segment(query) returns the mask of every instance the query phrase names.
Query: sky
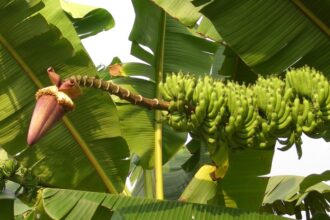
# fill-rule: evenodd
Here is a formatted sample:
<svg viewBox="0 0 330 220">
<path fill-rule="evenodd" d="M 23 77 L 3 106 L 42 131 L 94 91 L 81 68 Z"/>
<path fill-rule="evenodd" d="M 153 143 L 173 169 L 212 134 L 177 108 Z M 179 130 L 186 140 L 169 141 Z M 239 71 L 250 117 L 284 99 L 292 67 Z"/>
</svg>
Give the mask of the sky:
<svg viewBox="0 0 330 220">
<path fill-rule="evenodd" d="M 131 3 L 131 0 L 72 0 L 74 1 L 105 8 L 111 13 L 115 20 L 115 27 L 108 31 L 103 32 L 93 37 L 83 40 L 84 45 L 96 66 L 101 65 L 108 65 L 111 61 L 113 57 L 117 56 L 124 62 L 138 61 L 138 59 L 130 55 L 130 51 L 131 43 L 128 39 L 135 17 L 134 10 Z M 294 145 L 290 150 L 282 152 L 283 151 L 275 150 L 272 168 L 269 175 L 292 175 L 305 176 L 314 173 L 318 174 L 330 169 L 330 144 L 325 142 L 323 139 L 313 139 L 303 136 L 303 154 L 301 159 L 299 161 Z M 278 143 L 275 148 L 281 147 Z"/>
</svg>

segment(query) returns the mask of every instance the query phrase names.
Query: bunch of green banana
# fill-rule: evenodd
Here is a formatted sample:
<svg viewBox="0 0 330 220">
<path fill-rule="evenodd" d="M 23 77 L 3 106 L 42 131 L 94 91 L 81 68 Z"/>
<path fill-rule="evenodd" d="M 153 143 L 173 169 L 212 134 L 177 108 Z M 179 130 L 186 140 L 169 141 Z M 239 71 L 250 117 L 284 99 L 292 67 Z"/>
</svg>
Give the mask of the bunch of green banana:
<svg viewBox="0 0 330 220">
<path fill-rule="evenodd" d="M 218 81 L 207 75 L 199 78 L 182 73 L 174 74 L 168 74 L 164 83 L 160 86 L 164 100 L 170 102 L 169 112 L 167 118 L 170 125 L 176 130 L 192 132 L 200 135 L 205 142 L 211 154 L 219 151 L 220 143 L 232 147 L 255 147 L 260 148 L 273 147 L 277 141 L 284 145 L 283 149 L 287 149 L 293 145 L 301 145 L 301 136 L 303 132 L 310 136 L 317 136 L 322 135 L 322 127 L 330 125 L 330 86 L 328 81 L 320 72 L 308 67 L 289 70 L 284 80 L 274 76 L 266 78 L 260 76 L 255 85 L 251 86 L 240 85 L 234 82 L 229 82 Z"/>
<path fill-rule="evenodd" d="M 175 129 L 181 131 L 189 131 L 194 128 L 190 118 L 190 115 L 185 113 L 187 113 L 187 108 L 191 103 L 192 98 L 194 90 L 196 84 L 196 80 L 193 75 L 185 74 L 181 72 L 177 74 L 167 74 L 166 79 L 166 83 L 161 83 L 160 88 L 162 95 L 163 99 L 170 102 L 169 112 L 172 112 L 167 117 L 169 125 Z"/>
<path fill-rule="evenodd" d="M 228 82 L 226 89 L 228 97 L 228 103 L 227 107 L 229 115 L 228 121 L 226 124 L 224 129 L 225 133 L 225 137 L 228 141 L 229 146 L 234 147 L 252 147 L 255 142 L 255 134 L 257 126 L 257 111 L 254 94 L 250 87 L 242 86 L 232 82 Z"/>
<path fill-rule="evenodd" d="M 259 115 L 260 133 L 258 142 L 260 147 L 267 147 L 271 146 L 280 138 L 288 140 L 291 135 L 292 129 L 290 128 L 292 125 L 292 121 L 291 110 L 290 105 L 292 97 L 292 89 L 285 90 L 285 83 L 278 78 L 273 76 L 268 78 L 259 77 L 254 88 L 254 92 L 257 99 L 257 105 L 259 109 Z M 286 144 L 291 145 L 295 143 L 289 142 Z M 286 143 L 285 141 L 281 143 Z"/>
<path fill-rule="evenodd" d="M 225 85 L 221 82 L 215 82 L 209 77 L 205 77 L 204 80 L 199 80 L 200 87 L 204 90 L 199 94 L 198 92 L 194 93 L 195 99 L 202 95 L 207 94 L 207 97 L 202 97 L 206 104 L 206 108 L 200 108 L 198 112 L 195 111 L 197 118 L 197 114 L 201 114 L 200 118 L 204 117 L 204 120 L 198 122 L 201 128 L 201 134 L 204 138 L 210 152 L 211 153 L 217 151 L 220 135 L 219 129 L 221 126 L 221 122 L 225 121 L 226 113 L 226 104 L 227 100 L 225 94 Z"/>
<path fill-rule="evenodd" d="M 297 69 L 293 70 L 288 70 L 286 78 L 286 89 L 291 88 L 295 94 L 295 98 L 293 102 L 292 109 L 292 117 L 295 122 L 298 134 L 304 133 L 311 136 L 315 136 L 317 133 L 322 132 L 322 125 L 330 123 L 330 118 L 328 113 L 330 109 L 330 102 L 329 83 L 327 79 L 319 72 L 311 68 L 307 67 Z"/>
</svg>

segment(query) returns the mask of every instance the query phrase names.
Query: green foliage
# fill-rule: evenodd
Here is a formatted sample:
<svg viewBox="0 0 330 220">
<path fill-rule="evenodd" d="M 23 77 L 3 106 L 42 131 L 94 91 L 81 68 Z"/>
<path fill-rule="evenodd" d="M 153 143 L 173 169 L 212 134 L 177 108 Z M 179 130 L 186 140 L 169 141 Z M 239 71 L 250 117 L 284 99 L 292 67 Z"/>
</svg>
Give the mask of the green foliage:
<svg viewBox="0 0 330 220">
<path fill-rule="evenodd" d="M 0 107 L 0 146 L 6 150 L 10 155 L 16 155 L 16 159 L 23 163 L 26 167 L 30 167 L 37 163 L 33 171 L 41 180 L 55 186 L 67 188 L 77 188 L 102 191 L 106 190 L 105 182 L 112 182 L 116 191 L 122 191 L 129 166 L 129 153 L 127 145 L 121 134 L 117 112 L 109 97 L 92 91 L 86 91 L 85 95 L 76 101 L 77 109 L 60 123 L 37 144 L 32 147 L 27 147 L 26 140 L 29 122 L 35 102 L 34 95 L 37 89 L 49 84 L 48 78 L 45 70 L 51 65 L 56 68 L 62 75 L 73 74 L 95 74 L 95 68 L 83 48 L 72 24 L 65 15 L 57 1 L 45 1 L 46 7 L 41 10 L 41 14 L 37 13 L 43 6 L 42 2 L 34 1 L 15 0 L 1 5 L 0 9 L 7 13 L 1 13 L 0 44 L 0 85 L 1 90 Z M 103 172 L 103 180 L 99 175 Z M 59 25 L 60 29 L 53 25 Z M 64 37 L 60 31 L 65 33 Z"/>
<path fill-rule="evenodd" d="M 315 68 L 323 72 L 328 76 L 330 68 L 328 60 L 330 48 L 329 37 L 330 32 L 328 18 L 329 2 L 320 0 L 312 4 L 307 1 L 278 1 L 274 0 L 265 2 L 245 1 L 232 1 L 228 0 L 224 1 L 198 1 L 181 0 L 159 1 L 155 0 L 154 2 L 174 17 L 176 17 L 184 24 L 188 26 L 197 25 L 198 19 L 202 16 L 206 17 L 212 24 L 215 28 L 222 41 L 227 45 L 255 72 L 259 74 L 268 74 L 281 73 L 291 66 L 298 67 L 306 64 Z M 186 12 L 190 10 L 194 11 L 194 16 L 190 18 L 190 13 Z M 197 5 L 191 10 L 192 4 Z M 237 74 L 245 75 L 244 71 Z M 216 37 L 213 37 L 214 40 L 220 40 Z"/>
<path fill-rule="evenodd" d="M 301 211 L 303 210 L 313 215 L 314 216 L 321 213 L 326 215 L 330 210 L 329 202 L 330 200 L 330 186 L 324 183 L 316 181 L 311 182 L 310 179 L 315 178 L 315 175 L 311 175 L 306 177 L 296 176 L 279 176 L 271 177 L 267 187 L 265 197 L 263 201 L 263 209 L 275 214 L 284 215 L 282 214 L 296 215 L 297 218 L 301 218 Z M 309 182 L 309 184 L 305 183 Z"/>
<path fill-rule="evenodd" d="M 63 217 L 75 219 L 85 218 L 90 219 L 97 216 L 101 219 L 106 219 L 118 217 L 126 219 L 134 219 L 138 218 L 145 219 L 185 219 L 189 218 L 200 219 L 254 219 L 258 218 L 267 219 L 285 219 L 280 217 L 259 213 L 245 211 L 237 209 L 223 208 L 212 206 L 207 206 L 199 204 L 187 203 L 183 203 L 172 201 L 159 201 L 150 199 L 129 197 L 99 193 L 87 192 L 70 190 L 50 189 L 44 189 L 42 193 L 42 206 L 48 216 L 54 219 L 62 219 Z"/>
<path fill-rule="evenodd" d="M 113 97 L 116 106 L 108 95 L 86 90 L 83 96 L 75 101 L 77 109 L 71 113 L 37 144 L 31 147 L 26 146 L 26 135 L 36 90 L 49 84 L 45 71 L 51 64 L 62 76 L 75 75 L 97 75 L 96 70 L 80 43 L 80 39 L 110 28 L 115 24 L 111 15 L 103 10 L 73 4 L 68 5 L 66 1 L 33 1 L 16 0 L 0 2 L 0 145 L 30 170 L 31 187 L 36 185 L 35 176 L 42 182 L 56 187 L 87 190 L 120 192 L 128 175 L 129 157 L 139 159 L 133 162 L 145 168 L 153 168 L 154 162 L 155 117 L 154 113 Z M 284 83 L 274 78 L 259 79 L 256 87 L 239 86 L 234 83 L 225 84 L 209 78 L 198 81 L 196 77 L 188 87 L 201 91 L 175 96 L 168 118 L 172 126 L 185 131 L 192 131 L 193 141 L 182 149 L 186 134 L 173 131 L 168 125 L 163 126 L 163 159 L 164 163 L 165 193 L 168 199 L 177 199 L 200 166 L 211 162 L 206 154 L 210 154 L 217 166 L 210 166 L 211 171 L 203 172 L 207 184 L 196 175 L 181 198 L 184 200 L 230 207 L 258 210 L 262 202 L 268 179 L 257 177 L 270 172 L 273 150 L 237 149 L 249 147 L 272 147 L 279 136 L 286 139 L 284 145 L 300 144 L 299 137 L 302 131 L 314 137 L 322 135 L 328 120 L 328 81 L 298 71 L 300 75 L 295 76 Z M 208 73 L 243 83 L 256 81 L 256 73 L 266 74 L 283 72 L 289 67 L 307 64 L 329 74 L 329 23 L 327 19 L 329 3 L 319 0 L 312 4 L 305 1 L 270 1 L 256 3 L 252 1 L 218 1 L 198 0 L 134 1 L 136 18 L 130 38 L 132 42 L 132 54 L 146 63 L 122 63 L 116 60 L 122 76 L 113 80 L 134 92 L 149 97 L 155 97 L 159 79 L 159 72 L 186 72 L 201 75 Z M 279 217 L 212 206 L 134 198 L 97 193 L 46 188 L 26 219 L 40 218 L 120 218 L 178 218 L 248 218 L 279 219 Z M 318 182 L 328 179 L 328 172 L 293 181 L 290 177 L 272 178 L 267 187 L 264 203 L 274 214 L 295 213 L 305 209 L 302 204 L 306 202 L 313 216 L 328 210 L 328 187 Z M 5 193 L 0 193 L 0 214 L 5 213 L 9 219 L 13 218 L 14 198 L 7 198 Z M 15 163 L 6 160 L 4 172 L 0 172 L 0 189 L 4 184 L 4 179 L 17 175 Z M 134 180 L 152 196 L 152 175 L 142 181 L 138 174 Z M 282 120 L 274 115 L 281 106 L 289 117 Z M 243 117 L 244 109 L 250 109 L 251 124 Z M 283 99 L 289 87 L 294 88 L 289 99 Z M 210 152 L 206 153 L 200 138 L 206 143 Z M 212 95 L 224 101 L 210 102 Z M 181 120 L 183 114 L 186 122 L 177 125 L 177 119 Z M 146 76 L 149 80 L 132 78 L 132 76 Z M 169 90 L 182 86 L 178 81 Z M 183 124 L 191 123 L 189 129 L 182 129 Z M 213 89 L 215 84 L 226 92 Z M 246 134 L 250 124 L 254 129 Z M 6 186 L 6 194 L 9 190 L 10 181 Z M 239 140 L 240 136 L 247 136 L 247 139 Z M 193 106 L 192 114 L 187 106 Z M 200 187 L 212 186 L 212 190 Z M 266 130 L 264 138 L 259 135 Z M 216 40 L 211 43 L 206 37 Z M 283 120 L 290 124 L 283 126 Z M 187 193 L 191 189 L 195 191 L 191 194 Z M 15 217 L 23 220 L 23 215 Z"/>
<path fill-rule="evenodd" d="M 317 13 L 311 11 L 309 5 L 303 2 L 297 1 L 278 1 L 274 0 L 265 2 L 245 1 L 215 1 L 209 4 L 202 9 L 201 13 L 211 20 L 221 36 L 242 59 L 246 64 L 256 72 L 261 74 L 280 73 L 288 67 L 293 65 L 297 66 L 308 65 L 314 67 L 328 75 L 330 68 L 328 60 L 330 48 L 329 35 L 329 27 L 323 24 L 327 21 L 326 17 L 327 11 L 318 10 Z M 319 1 L 319 9 L 328 3 Z"/>
</svg>

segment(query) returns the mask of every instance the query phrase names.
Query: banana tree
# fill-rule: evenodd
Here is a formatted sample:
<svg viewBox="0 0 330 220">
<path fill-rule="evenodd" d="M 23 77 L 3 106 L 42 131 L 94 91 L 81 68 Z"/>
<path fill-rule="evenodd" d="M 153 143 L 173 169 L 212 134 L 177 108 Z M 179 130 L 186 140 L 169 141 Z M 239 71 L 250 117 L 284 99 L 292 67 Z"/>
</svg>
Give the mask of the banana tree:
<svg viewBox="0 0 330 220">
<path fill-rule="evenodd" d="M 166 78 L 167 73 L 183 71 L 200 75 L 212 73 L 214 77 L 231 78 L 238 81 L 255 81 L 257 73 L 282 73 L 287 67 L 304 64 L 313 65 L 327 73 L 326 55 L 329 44 L 322 31 L 327 33 L 322 21 L 323 17 L 310 19 L 321 29 L 321 33 L 308 20 L 314 9 L 306 10 L 307 5 L 283 2 L 277 3 L 279 7 L 290 8 L 277 14 L 273 4 L 258 5 L 250 1 L 238 4 L 227 1 L 208 3 L 198 1 L 154 1 L 156 5 L 147 1 L 133 1 L 136 18 L 130 38 L 132 42 L 132 54 L 145 63 L 118 63 L 116 72 L 117 77 L 110 77 L 97 72 L 80 43 L 77 33 L 82 38 L 112 25 L 111 16 L 101 10 L 86 11 L 78 16 L 74 8 L 56 1 L 31 1 L 17 0 L 0 4 L 3 13 L 0 21 L 1 63 L 1 95 L 0 145 L 24 167 L 16 172 L 17 166 L 9 166 L 13 171 L 2 170 L 3 178 L 17 181 L 26 189 L 37 189 L 41 186 L 118 193 L 123 190 L 130 163 L 129 158 L 135 158 L 130 167 L 141 166 L 144 173 L 145 194 L 153 198 L 153 174 L 147 170 L 155 167 L 156 183 L 156 198 L 163 199 L 162 184 L 162 164 L 168 161 L 164 168 L 165 183 L 177 184 L 178 176 L 185 174 L 187 178 L 182 178 L 183 189 L 178 191 L 177 187 L 165 187 L 166 196 L 175 194 L 174 198 L 180 197 L 181 201 L 202 203 L 255 210 L 260 208 L 267 185 L 268 178 L 257 178 L 269 172 L 274 150 L 255 150 L 233 151 L 223 148 L 222 169 L 217 170 L 210 159 L 204 160 L 205 147 L 193 133 L 193 144 L 184 145 L 186 134 L 175 131 L 162 122 L 160 111 L 155 112 L 130 104 L 128 99 L 134 96 L 133 103 L 148 101 L 157 107 L 161 99 L 159 84 Z M 35 207 L 28 217 L 33 219 L 37 215 L 54 218 L 87 216 L 133 218 L 141 207 L 152 215 L 178 215 L 195 217 L 196 209 L 205 211 L 207 216 L 218 217 L 224 213 L 229 219 L 234 215 L 228 209 L 220 209 L 220 215 L 214 214 L 219 209 L 213 206 L 201 206 L 188 203 L 158 203 L 153 200 L 126 198 L 88 192 L 46 189 L 39 191 Z M 28 126 L 34 104 L 34 92 L 50 84 L 45 71 L 51 64 L 62 77 L 50 73 L 52 82 L 61 90 L 61 79 L 74 75 L 90 75 L 85 78 L 72 78 L 81 84 L 104 89 L 123 98 L 84 88 L 82 96 L 75 100 L 76 109 L 67 115 L 49 132 L 32 146 L 27 146 L 26 141 Z M 282 21 L 292 15 L 300 19 L 311 34 L 307 36 L 291 30 L 295 25 L 288 25 L 283 32 Z M 12 212 L 14 197 L 4 196 L 2 200 L 7 213 Z M 277 21 L 273 28 L 280 37 L 272 42 L 268 24 Z M 174 164 L 186 147 L 185 162 Z M 258 10 L 259 19 L 254 19 L 250 10 Z M 246 32 L 239 32 L 244 24 L 252 27 Z M 269 18 L 264 10 L 272 11 L 277 15 Z M 317 61 L 312 54 L 326 54 Z M 99 26 L 93 20 L 108 20 Z M 268 205 L 276 200 L 264 199 L 264 203 Z M 241 15 L 231 23 L 232 14 Z M 313 36 L 313 44 L 301 44 L 310 42 L 308 36 Z M 267 39 L 267 48 L 263 44 L 261 39 Z M 193 27 L 201 16 L 201 23 Z M 209 190 L 200 190 L 206 186 L 211 186 Z M 63 13 L 62 7 L 72 16 Z M 9 158 L 3 157 L 7 166 Z M 58 205 L 63 205 L 64 209 L 58 210 Z M 210 178 L 214 172 L 219 176 Z M 250 217 L 243 214 L 238 218 Z M 297 11 L 295 7 L 301 9 L 304 13 Z M 191 183 L 184 189 L 191 177 Z M 215 42 L 210 41 L 205 37 L 212 38 Z M 203 166 L 206 162 L 213 166 Z M 192 174 L 199 169 L 194 178 Z M 158 213 L 157 208 L 165 211 Z"/>
</svg>

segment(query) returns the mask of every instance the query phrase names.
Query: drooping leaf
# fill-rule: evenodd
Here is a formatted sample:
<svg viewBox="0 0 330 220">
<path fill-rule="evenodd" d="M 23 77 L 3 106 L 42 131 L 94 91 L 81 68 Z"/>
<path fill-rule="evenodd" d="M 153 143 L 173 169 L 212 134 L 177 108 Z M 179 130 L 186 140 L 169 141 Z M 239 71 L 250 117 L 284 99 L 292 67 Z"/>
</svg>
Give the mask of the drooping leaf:
<svg viewBox="0 0 330 220">
<path fill-rule="evenodd" d="M 92 36 L 102 31 L 108 30 L 114 27 L 115 23 L 114 19 L 108 11 L 104 9 L 85 5 L 76 2 L 60 0 L 60 4 L 63 10 L 68 13 L 69 17 L 73 24 L 78 34 L 81 39 Z"/>
<path fill-rule="evenodd" d="M 318 0 L 312 4 L 307 1 L 265 1 L 256 2 L 251 0 L 242 2 L 240 1 L 204 1 L 196 0 L 192 1 L 186 0 L 159 1 L 155 0 L 155 3 L 173 16 L 178 18 L 181 22 L 187 26 L 197 23 L 197 16 L 188 19 L 184 14 L 188 15 L 187 11 L 196 14 L 200 13 L 207 18 L 221 36 L 221 41 L 223 41 L 255 72 L 261 74 L 267 74 L 280 73 L 289 67 L 308 65 L 318 69 L 328 74 L 330 70 L 330 66 L 327 57 L 329 57 L 330 43 L 329 13 L 330 5 L 328 1 Z M 204 28 L 202 23 L 200 29 L 207 33 Z M 190 5 L 195 4 L 195 9 Z M 208 37 L 213 36 L 209 33 Z M 214 36 L 213 39 L 218 40 Z"/>
<path fill-rule="evenodd" d="M 114 20 L 110 13 L 106 9 L 98 8 L 71 1 L 62 1 L 64 0 L 53 1 L 45 0 L 45 7 L 40 13 L 47 18 L 47 20 L 51 19 L 52 23 L 59 27 L 59 29 L 63 32 L 63 30 L 70 30 L 69 33 L 62 33 L 66 37 L 74 37 L 78 34 L 81 39 L 92 36 L 100 32 L 113 28 L 115 24 Z M 78 38 L 72 44 L 81 46 Z"/>
<path fill-rule="evenodd" d="M 264 74 L 279 73 L 291 66 L 297 66 L 308 65 L 318 69 L 326 73 L 330 72 L 330 65 L 328 61 L 330 54 L 330 43 L 329 38 L 330 34 L 329 23 L 329 14 L 330 4 L 326 1 L 318 1 L 312 4 L 324 9 L 315 11 L 307 1 L 262 1 L 258 2 L 252 1 L 214 1 L 203 8 L 201 12 L 212 22 L 223 39 L 240 57 L 245 63 L 257 73 Z"/>
<path fill-rule="evenodd" d="M 200 165 L 196 160 L 195 167 L 190 170 L 186 170 L 182 168 L 183 164 L 189 160 L 192 156 L 190 152 L 184 146 L 163 166 L 164 189 L 164 198 L 168 200 L 178 200 L 178 199 L 190 181 L 193 177 L 194 173 L 197 171 Z"/>
<path fill-rule="evenodd" d="M 120 192 L 123 188 L 129 165 L 129 153 L 127 145 L 121 134 L 117 112 L 110 98 L 106 94 L 93 91 L 86 91 L 79 99 L 75 100 L 76 110 L 69 114 L 43 138 L 35 145 L 28 147 L 26 141 L 28 127 L 35 101 L 34 95 L 38 88 L 50 85 L 45 69 L 52 65 L 63 77 L 76 74 L 87 74 L 94 75 L 96 70 L 81 44 L 72 25 L 60 7 L 49 8 L 45 0 L 46 7 L 41 12 L 48 15 L 44 16 L 40 14 L 31 15 L 42 7 L 34 1 L 15 0 L 1 6 L 1 22 L 10 24 L 1 26 L 0 41 L 0 144 L 9 154 L 13 155 L 28 168 L 35 164 L 33 171 L 43 181 L 49 184 L 69 188 L 75 188 L 105 191 Z M 13 8 L 15 9 L 15 16 L 11 16 Z M 60 30 L 52 24 L 60 25 Z M 52 6 L 54 1 L 49 1 Z"/>
<path fill-rule="evenodd" d="M 169 15 L 178 20 L 183 24 L 188 27 L 197 26 L 196 32 L 201 35 L 212 39 L 216 41 L 220 41 L 222 40 L 219 34 L 210 20 L 204 16 L 199 12 L 208 2 L 200 2 L 195 1 L 185 0 L 171 0 L 165 1 L 157 0 L 153 0 L 153 2 L 166 11 Z"/>
<path fill-rule="evenodd" d="M 128 197 L 117 195 L 111 195 L 103 193 L 98 193 L 79 191 L 56 189 L 44 189 L 42 193 L 43 207 L 48 215 L 54 219 L 60 219 L 65 216 L 66 218 L 79 219 L 84 213 L 84 218 L 97 216 L 101 219 L 109 219 L 112 215 L 112 218 L 129 219 L 200 219 L 274 219 L 286 219 L 281 217 L 268 214 L 245 211 L 237 209 L 224 208 L 215 206 L 209 206 L 198 204 L 177 202 L 173 201 L 162 201 L 150 199 L 133 197 Z"/>
<path fill-rule="evenodd" d="M 304 210 L 312 214 L 313 216 L 319 213 L 325 214 L 330 211 L 330 205 L 329 207 L 330 197 L 330 186 L 324 183 L 319 182 L 312 184 L 306 189 L 305 185 L 307 181 L 308 183 L 311 176 L 306 177 L 296 176 L 274 176 L 269 179 L 269 181 L 263 202 L 264 209 L 270 212 L 280 214 L 280 215 L 287 214 L 293 215 L 294 214 L 299 213 Z"/>
<path fill-rule="evenodd" d="M 330 181 L 330 170 L 327 170 L 320 174 L 312 174 L 304 178 L 304 179 L 300 184 L 300 191 L 304 191 L 311 186 L 316 184 L 322 181 Z"/>
</svg>

